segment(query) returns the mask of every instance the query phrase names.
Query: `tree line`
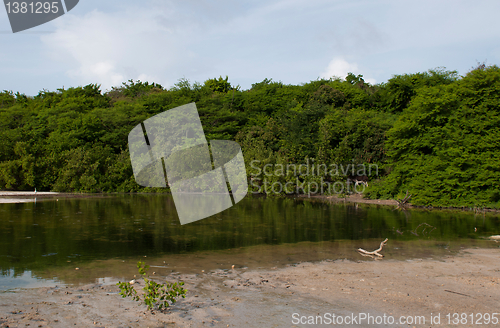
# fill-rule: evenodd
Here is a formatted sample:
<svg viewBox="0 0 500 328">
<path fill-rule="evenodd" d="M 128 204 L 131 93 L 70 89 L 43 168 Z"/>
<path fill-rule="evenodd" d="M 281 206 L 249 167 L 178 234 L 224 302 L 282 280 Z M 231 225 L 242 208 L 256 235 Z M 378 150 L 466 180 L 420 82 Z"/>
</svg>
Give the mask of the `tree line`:
<svg viewBox="0 0 500 328">
<path fill-rule="evenodd" d="M 68 192 L 112 192 L 169 191 L 142 187 L 135 182 L 128 151 L 127 138 L 132 128 L 151 116 L 191 102 L 196 103 L 207 139 L 235 140 L 242 146 L 251 190 L 271 194 L 276 191 L 263 188 L 265 182 L 269 186 L 288 183 L 292 190 L 299 184 L 303 193 L 316 192 L 309 186 L 346 182 L 346 174 L 320 171 L 307 175 L 290 172 L 268 175 L 264 173 L 288 166 L 313 163 L 346 167 L 376 166 L 378 171 L 366 172 L 370 182 L 363 195 L 372 198 L 398 198 L 407 190 L 413 195 L 412 204 L 431 206 L 477 206 L 500 207 L 500 67 L 480 65 L 461 77 L 454 71 L 436 69 L 421 73 L 395 75 L 385 83 L 374 85 L 365 82 L 362 75 L 349 74 L 344 78 L 319 79 L 298 85 L 289 85 L 269 79 L 253 84 L 247 91 L 232 85 L 227 78 L 214 78 L 201 83 L 181 79 L 171 88 L 167 89 L 158 84 L 131 80 L 107 92 L 102 92 L 97 84 L 54 91 L 44 90 L 32 97 L 6 90 L 0 94 L 0 190 L 38 190 Z"/>
</svg>

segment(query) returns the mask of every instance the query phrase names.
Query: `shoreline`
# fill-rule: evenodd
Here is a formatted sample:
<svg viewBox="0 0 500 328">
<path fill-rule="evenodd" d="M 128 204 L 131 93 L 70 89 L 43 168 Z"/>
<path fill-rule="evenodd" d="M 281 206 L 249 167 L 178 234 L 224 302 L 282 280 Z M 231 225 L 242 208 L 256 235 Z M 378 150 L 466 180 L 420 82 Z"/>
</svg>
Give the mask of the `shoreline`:
<svg viewBox="0 0 500 328">
<path fill-rule="evenodd" d="M 71 287 L 51 287 L 19 290 L 0 293 L 0 327 L 11 327 L 32 325 L 44 327 L 87 327 L 91 326 L 112 327 L 124 326 L 131 327 L 158 326 L 191 327 L 300 327 L 305 325 L 297 323 L 295 318 L 304 316 L 307 320 L 330 313 L 346 317 L 368 312 L 371 316 L 406 316 L 426 318 L 426 326 L 450 326 L 446 321 L 446 315 L 456 313 L 497 313 L 500 299 L 500 249 L 489 249 L 466 249 L 455 255 L 449 255 L 439 259 L 424 258 L 401 261 L 383 259 L 367 261 L 327 260 L 315 263 L 305 262 L 289 265 L 283 268 L 262 270 L 226 269 L 194 274 L 181 274 L 174 272 L 165 277 L 169 282 L 184 281 L 188 291 L 186 297 L 164 311 L 147 311 L 146 306 L 120 296 L 117 286 L 106 284 L 93 284 Z M 441 315 L 441 325 L 430 323 L 430 315 Z M 368 324 L 360 324 L 361 327 L 374 327 Z M 324 324 L 317 327 L 332 326 Z M 400 327 L 404 325 L 386 325 Z"/>
<path fill-rule="evenodd" d="M 110 197 L 116 194 L 108 193 L 70 193 L 48 192 L 20 191 L 0 191 L 0 204 L 15 203 L 32 203 L 38 201 L 53 200 L 58 201 L 59 199 L 78 198 L 99 198 Z"/>
<path fill-rule="evenodd" d="M 50 192 L 14 191 L 0 191 L 0 204 L 9 203 L 22 203 L 35 202 L 38 200 L 54 200 L 72 198 L 96 198 L 111 197 L 115 195 L 136 194 L 160 194 L 158 193 L 68 193 Z M 398 204 L 396 200 L 378 199 L 365 199 L 362 194 L 354 194 L 343 197 L 339 197 L 335 195 L 328 196 L 324 195 L 306 195 L 301 194 L 294 196 L 297 198 L 319 200 L 332 203 L 349 203 L 397 207 Z M 478 213 L 500 213 L 500 209 L 490 208 L 464 207 L 434 207 L 418 206 L 407 203 L 405 209 L 430 210 L 455 210 Z M 266 197 L 259 194 L 258 197 Z"/>
<path fill-rule="evenodd" d="M 398 204 L 396 200 L 374 199 L 365 199 L 362 194 L 352 194 L 345 197 L 339 197 L 334 195 L 330 196 L 320 195 L 299 195 L 298 198 L 305 199 L 318 199 L 326 202 L 339 203 L 346 202 L 350 203 L 359 204 L 378 205 L 385 206 L 397 206 Z M 433 210 L 456 210 L 468 212 L 481 213 L 491 212 L 492 213 L 499 213 L 500 209 L 490 208 L 464 207 L 455 207 L 451 206 L 447 207 L 419 206 L 413 205 L 410 203 L 406 203 L 406 209 Z"/>
</svg>

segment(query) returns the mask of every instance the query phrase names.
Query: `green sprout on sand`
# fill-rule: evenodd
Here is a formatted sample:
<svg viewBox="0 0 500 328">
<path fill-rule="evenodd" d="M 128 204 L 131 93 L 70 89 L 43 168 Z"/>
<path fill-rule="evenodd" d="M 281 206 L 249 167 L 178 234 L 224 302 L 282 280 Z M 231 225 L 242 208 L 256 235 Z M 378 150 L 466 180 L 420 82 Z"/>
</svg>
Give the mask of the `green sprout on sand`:
<svg viewBox="0 0 500 328">
<path fill-rule="evenodd" d="M 150 279 L 147 273 L 150 266 L 145 264 L 144 262 L 139 261 L 137 264 L 138 271 L 143 277 L 145 285 L 143 289 L 144 293 L 142 299 L 147 306 L 148 310 L 152 310 L 157 305 L 159 310 L 169 307 L 169 302 L 173 304 L 176 302 L 176 298 L 180 297 L 184 298 L 187 290 L 183 288 L 184 282 L 181 282 L 160 284 Z M 117 285 L 121 290 L 119 294 L 124 298 L 129 297 L 136 301 L 141 301 L 141 296 L 137 292 L 133 286 L 137 282 L 133 280 L 130 282 L 118 282 Z"/>
</svg>

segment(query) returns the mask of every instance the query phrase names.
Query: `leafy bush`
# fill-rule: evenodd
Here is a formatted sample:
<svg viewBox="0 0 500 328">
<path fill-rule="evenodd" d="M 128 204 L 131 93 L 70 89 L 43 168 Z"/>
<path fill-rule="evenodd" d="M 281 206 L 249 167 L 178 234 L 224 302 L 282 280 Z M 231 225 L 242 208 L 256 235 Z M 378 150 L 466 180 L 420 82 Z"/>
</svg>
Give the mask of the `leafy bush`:
<svg viewBox="0 0 500 328">
<path fill-rule="evenodd" d="M 379 184 L 369 192 L 374 196 L 393 198 L 402 191 L 407 190 L 413 195 L 412 203 L 416 205 L 447 206 L 478 206 L 499 207 L 499 196 L 500 164 L 498 160 L 500 153 L 498 145 L 500 138 L 500 68 L 493 66 L 474 70 L 455 83 L 421 88 L 387 134 L 386 146 L 389 150 L 389 165 L 393 167 L 391 173 Z"/>
<path fill-rule="evenodd" d="M 130 80 L 122 86 L 103 94 L 97 84 L 51 92 L 43 91 L 32 97 L 10 91 L 0 92 L 0 189 L 78 192 L 165 192 L 169 189 L 144 188 L 135 182 L 128 151 L 128 134 L 132 128 L 149 117 L 187 103 L 196 102 L 207 140 L 235 140 L 242 146 L 251 188 L 255 191 L 262 185 L 262 169 L 311 162 L 318 164 L 369 164 L 380 168 L 377 174 L 370 176 L 370 186 L 364 195 L 373 198 L 393 198 L 409 189 L 413 204 L 439 206 L 477 206 L 500 207 L 499 171 L 500 109 L 500 68 L 481 64 L 463 77 L 459 77 L 456 72 L 439 69 L 395 76 L 386 83 L 371 85 L 363 80 L 362 75 L 348 74 L 346 78 L 319 79 L 299 85 L 290 85 L 266 79 L 245 90 L 232 86 L 227 77 L 210 79 L 203 84 L 181 80 L 168 90 L 157 84 Z M 295 175 L 268 177 L 269 183 L 289 183 L 291 190 L 297 181 Z M 347 177 L 338 175 L 328 181 L 345 183 Z"/>
<path fill-rule="evenodd" d="M 169 302 L 173 304 L 176 302 L 176 298 L 180 297 L 184 298 L 187 290 L 183 288 L 184 282 L 160 284 L 146 277 L 149 269 L 149 265 L 147 265 L 143 262 L 139 261 L 137 265 L 139 273 L 143 276 L 145 287 L 143 288 L 144 294 L 142 295 L 142 299 L 149 310 L 153 309 L 157 306 L 159 310 L 169 307 Z M 128 297 L 132 297 L 133 300 L 141 302 L 141 297 L 137 292 L 130 282 L 118 282 L 117 285 L 120 289 L 120 294 L 123 298 Z"/>
</svg>

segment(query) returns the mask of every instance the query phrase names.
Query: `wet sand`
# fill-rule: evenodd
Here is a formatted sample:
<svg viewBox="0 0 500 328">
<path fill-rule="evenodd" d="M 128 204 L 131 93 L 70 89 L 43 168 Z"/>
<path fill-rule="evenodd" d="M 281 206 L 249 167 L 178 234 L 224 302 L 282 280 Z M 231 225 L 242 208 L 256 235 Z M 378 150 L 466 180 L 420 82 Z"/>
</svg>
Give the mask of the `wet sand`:
<svg viewBox="0 0 500 328">
<path fill-rule="evenodd" d="M 0 293 L 0 327 L 71 327 L 303 327 L 311 325 L 305 323 L 319 315 L 331 319 L 326 313 L 352 317 L 365 313 L 374 316 L 392 316 L 398 320 L 402 316 L 422 316 L 426 319 L 425 325 L 412 324 L 376 325 L 400 327 L 465 327 L 476 326 L 471 324 L 448 324 L 446 314 L 464 313 L 476 315 L 475 320 L 482 314 L 500 312 L 500 250 L 492 240 L 495 248 L 463 250 L 458 254 L 431 259 L 427 258 L 406 260 L 387 259 L 363 261 L 340 260 L 289 264 L 281 268 L 263 270 L 246 268 L 220 269 L 193 274 L 174 272 L 166 276 L 169 281 L 184 281 L 188 290 L 187 296 L 163 312 L 157 311 L 147 311 L 145 306 L 131 300 L 121 298 L 118 288 L 112 284 L 88 284 L 83 286 L 24 289 Z M 441 314 L 441 324 L 431 324 L 430 317 Z M 362 321 L 357 327 L 371 327 L 376 326 Z M 316 327 L 328 326 L 324 322 Z"/>
</svg>

